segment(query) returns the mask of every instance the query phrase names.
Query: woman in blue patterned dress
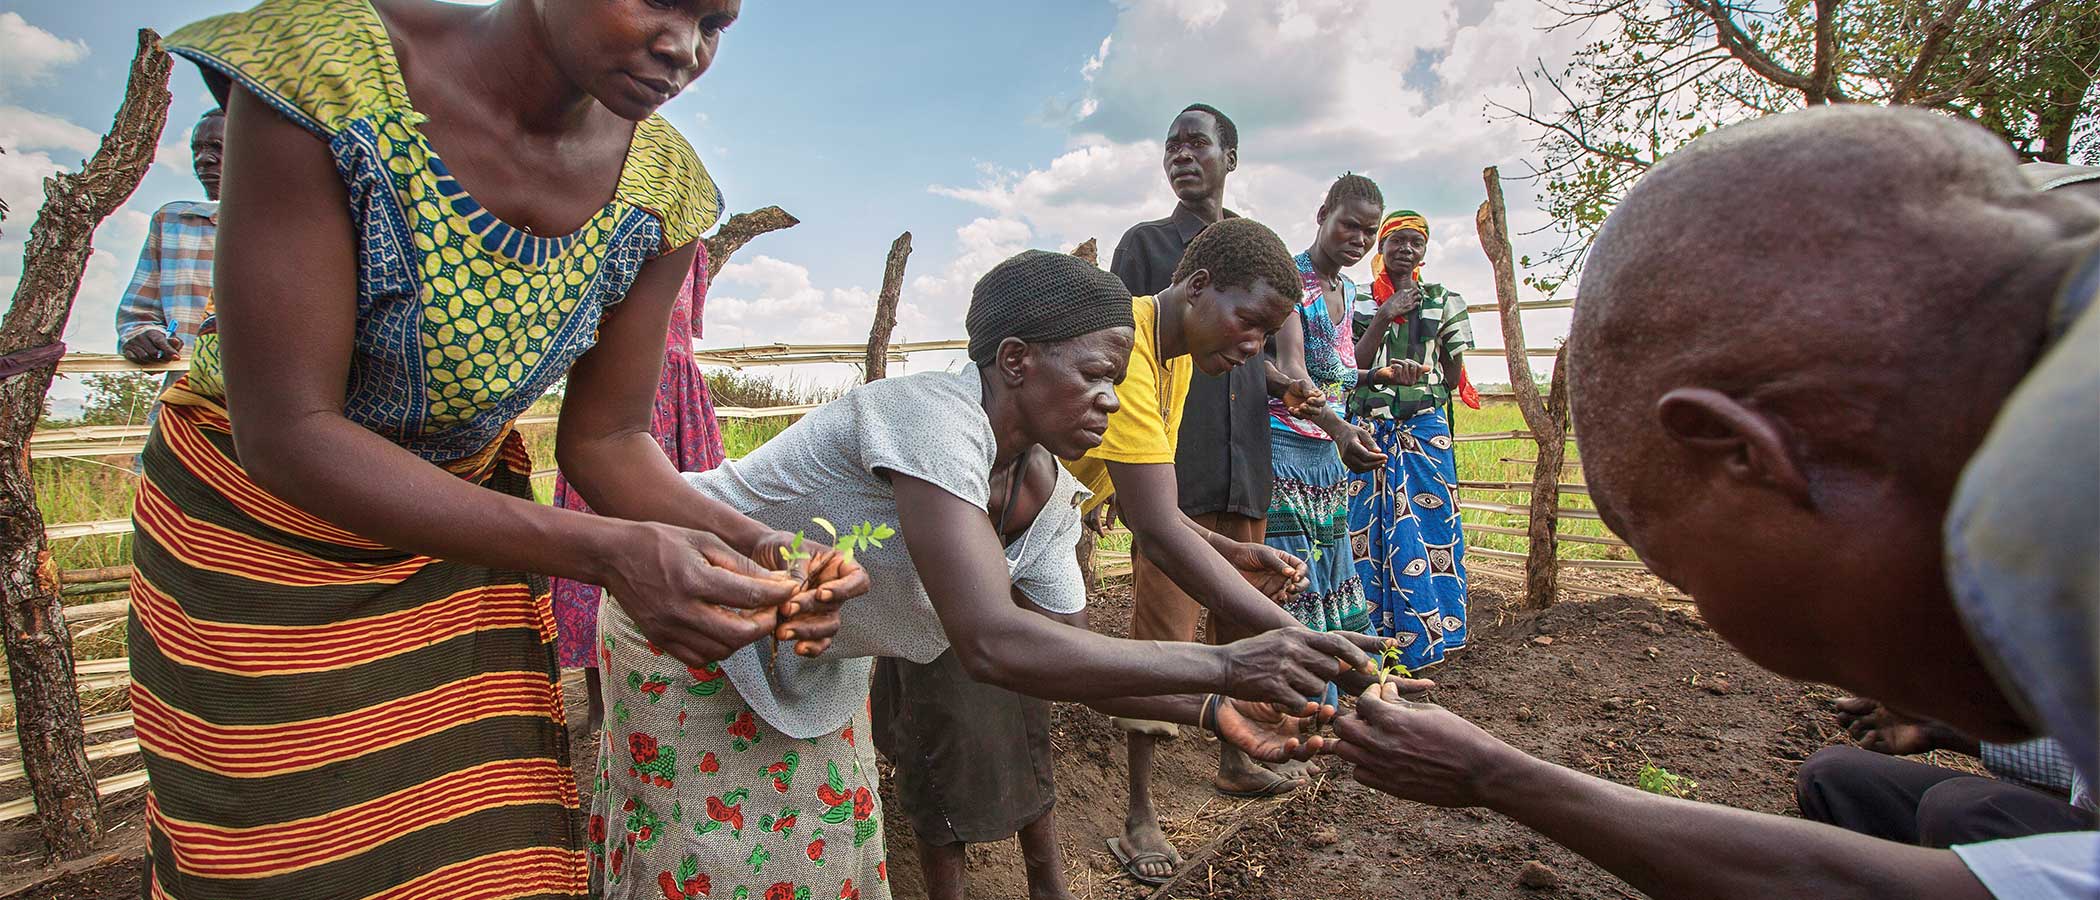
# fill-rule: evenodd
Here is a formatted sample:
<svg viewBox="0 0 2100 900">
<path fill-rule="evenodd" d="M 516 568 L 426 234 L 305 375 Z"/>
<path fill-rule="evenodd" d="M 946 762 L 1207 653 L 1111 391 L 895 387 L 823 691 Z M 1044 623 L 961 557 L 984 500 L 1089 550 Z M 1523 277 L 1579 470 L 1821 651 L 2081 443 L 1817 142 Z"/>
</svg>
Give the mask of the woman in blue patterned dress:
<svg viewBox="0 0 2100 900">
<path fill-rule="evenodd" d="M 1388 462 L 1380 468 L 1353 476 L 1349 502 L 1351 536 L 1358 571 L 1379 634 L 1397 639 L 1404 664 L 1414 669 L 1434 665 L 1465 644 L 1467 603 L 1463 532 L 1455 497 L 1457 473 L 1450 423 L 1445 411 L 1455 386 L 1464 384 L 1463 353 L 1474 345 L 1463 297 L 1437 284 L 1421 283 L 1419 268 L 1427 251 L 1427 220 L 1410 209 L 1391 212 L 1380 225 L 1371 297 L 1357 302 L 1354 314 L 1357 361 L 1369 373 L 1352 400 L 1360 424 L 1368 428 Z"/>
</svg>

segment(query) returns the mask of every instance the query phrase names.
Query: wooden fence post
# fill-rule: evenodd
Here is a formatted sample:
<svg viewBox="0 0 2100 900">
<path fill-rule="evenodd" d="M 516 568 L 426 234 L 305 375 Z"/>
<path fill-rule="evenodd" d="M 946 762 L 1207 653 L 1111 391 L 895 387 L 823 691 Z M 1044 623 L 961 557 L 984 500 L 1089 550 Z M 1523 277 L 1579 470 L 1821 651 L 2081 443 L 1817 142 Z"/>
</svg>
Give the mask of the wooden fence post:
<svg viewBox="0 0 2100 900">
<path fill-rule="evenodd" d="M 888 351 L 891 336 L 896 324 L 896 308 L 900 300 L 905 264 L 911 252 L 911 233 L 907 231 L 901 234 L 893 243 L 887 257 L 882 286 L 878 296 L 868 343 L 865 367 L 865 382 L 871 382 L 885 377 Z"/>
<path fill-rule="evenodd" d="M 1490 166 L 1482 172 L 1488 198 L 1476 212 L 1476 226 L 1482 247 L 1494 270 L 1498 312 L 1511 384 L 1516 402 L 1538 447 L 1530 499 L 1526 572 L 1526 607 L 1543 608 L 1555 603 L 1558 577 L 1557 536 L 1560 467 L 1564 457 L 1566 436 L 1565 345 L 1558 351 L 1548 397 L 1542 399 L 1529 362 L 1518 296 L 1518 285 L 1508 228 L 1506 208 L 1498 168 Z"/>
<path fill-rule="evenodd" d="M 41 415 L 58 356 L 53 352 L 47 361 L 0 381 L 0 612 L 24 769 L 48 851 L 68 860 L 84 856 L 99 843 L 99 796 L 86 756 L 70 639 L 62 608 L 58 570 L 51 559 L 29 469 L 28 440 Z M 111 130 L 79 174 L 60 174 L 45 180 L 45 203 L 29 234 L 20 281 L 0 329 L 0 355 L 29 355 L 43 348 L 57 349 L 91 251 L 94 228 L 133 193 L 153 159 L 165 122 L 170 95 L 166 84 L 172 64 L 155 32 L 141 29 L 124 99 Z"/>
<path fill-rule="evenodd" d="M 763 234 L 799 225 L 800 220 L 775 205 L 752 211 L 733 215 L 719 227 L 714 235 L 702 238 L 708 253 L 708 273 L 710 282 L 718 275 L 732 254 L 750 241 Z"/>
</svg>

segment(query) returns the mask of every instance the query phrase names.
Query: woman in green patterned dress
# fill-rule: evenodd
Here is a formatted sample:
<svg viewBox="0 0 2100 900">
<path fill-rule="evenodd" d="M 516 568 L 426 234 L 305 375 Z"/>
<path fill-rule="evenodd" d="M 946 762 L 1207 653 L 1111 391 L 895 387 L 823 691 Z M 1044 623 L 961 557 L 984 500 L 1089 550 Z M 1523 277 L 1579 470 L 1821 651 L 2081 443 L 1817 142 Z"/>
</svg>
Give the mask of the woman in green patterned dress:
<svg viewBox="0 0 2100 900">
<path fill-rule="evenodd" d="M 150 779 L 149 898 L 583 897 L 587 872 L 553 654 L 546 574 L 608 586 L 657 647 L 701 665 L 769 633 L 795 636 L 813 654 L 836 626 L 836 600 L 864 588 L 864 577 L 825 551 L 815 558 L 828 583 L 812 593 L 777 572 L 788 538 L 686 489 L 647 431 L 667 319 L 698 238 L 719 213 L 719 195 L 687 143 L 654 110 L 706 70 L 739 0 L 507 0 L 482 8 L 419 0 L 268 0 L 250 11 L 201 21 L 170 37 L 170 49 L 196 62 L 229 110 L 216 310 L 143 455 L 132 628 L 136 726 Z M 516 418 L 566 374 L 559 461 L 600 518 L 534 504 Z"/>
</svg>

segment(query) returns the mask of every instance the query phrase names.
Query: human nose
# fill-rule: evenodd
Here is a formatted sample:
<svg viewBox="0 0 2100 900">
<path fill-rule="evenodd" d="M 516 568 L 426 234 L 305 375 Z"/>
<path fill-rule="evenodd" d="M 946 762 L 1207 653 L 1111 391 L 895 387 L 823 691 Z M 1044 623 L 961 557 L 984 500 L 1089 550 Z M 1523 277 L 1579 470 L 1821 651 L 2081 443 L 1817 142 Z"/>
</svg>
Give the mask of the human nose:
<svg viewBox="0 0 2100 900">
<path fill-rule="evenodd" d="M 713 51 L 703 39 L 698 23 L 681 20 L 675 24 L 667 26 L 659 36 L 651 50 L 658 60 L 675 72 L 688 73 L 696 79 L 711 64 Z"/>
<path fill-rule="evenodd" d="M 1112 414 L 1120 409 L 1120 400 L 1114 389 L 1097 391 L 1095 401 L 1095 407 L 1107 414 Z"/>
</svg>

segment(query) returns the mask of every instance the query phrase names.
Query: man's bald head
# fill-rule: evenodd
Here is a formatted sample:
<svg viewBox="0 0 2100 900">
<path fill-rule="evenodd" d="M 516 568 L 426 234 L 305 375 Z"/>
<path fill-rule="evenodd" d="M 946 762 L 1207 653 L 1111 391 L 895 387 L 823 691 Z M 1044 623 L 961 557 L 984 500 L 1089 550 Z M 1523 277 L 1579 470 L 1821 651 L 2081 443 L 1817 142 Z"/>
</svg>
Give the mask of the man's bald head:
<svg viewBox="0 0 2100 900">
<path fill-rule="evenodd" d="M 1955 622 L 1942 575 L 1939 529 L 1957 477 L 2002 403 L 2040 353 L 2056 285 L 2100 226 L 2100 207 L 2031 190 L 2004 142 L 1978 127 L 1922 111 L 1830 106 L 1733 126 L 1694 142 L 1645 175 L 1608 219 L 1585 265 L 1569 346 L 1571 405 L 1588 483 L 1602 516 L 1662 575 L 1692 593 L 1717 629 L 1759 662 L 1786 674 L 1845 684 L 1922 712 L 1934 697 L 1949 701 L 1939 712 L 1985 729 L 2003 708 Z"/>
<path fill-rule="evenodd" d="M 1694 142 L 1644 176 L 1603 226 L 1584 269 L 1570 345 L 1572 405 L 1591 478 L 1664 463 L 1654 404 L 1671 387 L 1700 384 L 1755 402 L 1805 428 L 1807 448 L 1818 454 L 1875 459 L 1948 488 L 1962 460 L 1912 442 L 1922 436 L 1972 449 L 1989 420 L 1987 411 L 1962 425 L 1946 413 L 1975 407 L 1978 396 L 2002 397 L 2025 371 L 2037 349 L 2053 277 L 2022 277 L 2047 252 L 2100 225 L 2089 210 L 2032 192 L 2003 141 L 1978 127 L 1922 111 L 1845 106 L 1820 108 L 1736 125 Z M 1647 508 L 1678 494 L 1662 485 L 1660 493 L 1631 492 L 1619 513 L 1633 525 Z"/>
</svg>

